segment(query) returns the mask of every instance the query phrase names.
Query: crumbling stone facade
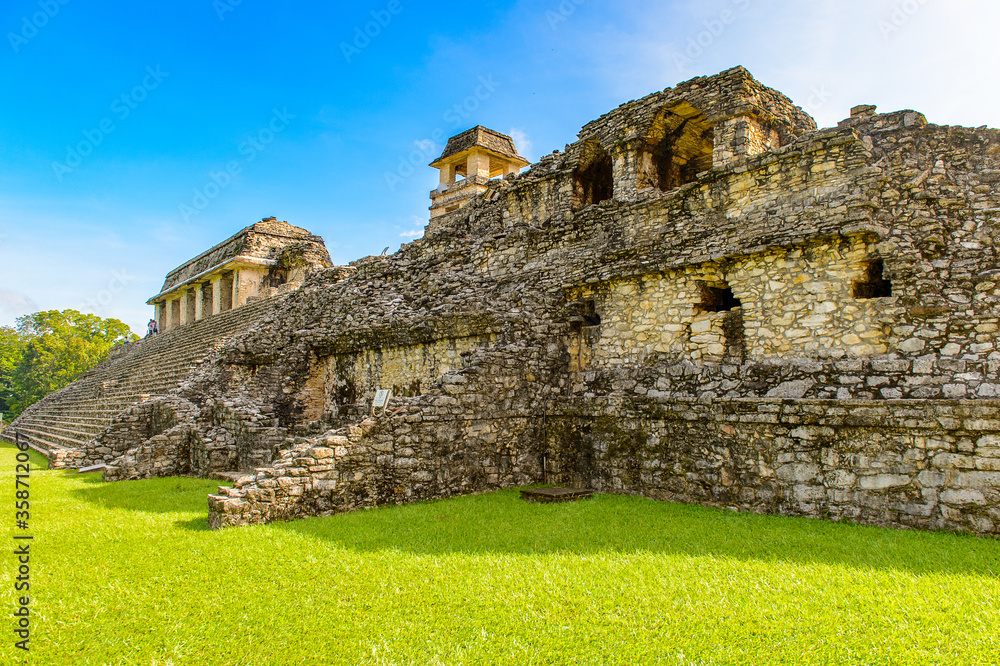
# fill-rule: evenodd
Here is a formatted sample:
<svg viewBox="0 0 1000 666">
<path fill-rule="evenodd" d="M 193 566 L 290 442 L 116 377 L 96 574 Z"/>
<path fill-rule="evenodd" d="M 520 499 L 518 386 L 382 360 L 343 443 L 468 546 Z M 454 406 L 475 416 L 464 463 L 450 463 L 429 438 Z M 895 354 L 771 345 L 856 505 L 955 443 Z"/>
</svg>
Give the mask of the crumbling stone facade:
<svg viewBox="0 0 1000 666">
<path fill-rule="evenodd" d="M 161 458 L 184 455 L 187 473 L 206 474 L 226 465 L 245 474 L 208 501 L 212 527 L 301 517 L 544 481 L 736 509 L 995 535 L 1000 531 L 1000 355 L 995 341 L 1000 311 L 1000 130 L 932 126 L 916 111 L 877 114 L 872 106 L 859 106 L 836 128 L 822 129 L 789 99 L 736 68 L 627 103 L 583 127 L 577 142 L 542 158 L 527 171 L 484 181 L 484 191 L 430 220 L 425 237 L 386 257 L 370 257 L 343 268 L 317 270 L 181 385 L 186 443 L 154 448 L 137 436 L 105 472 L 108 479 L 142 477 L 175 468 Z M 395 389 L 385 413 L 370 413 L 377 388 Z M 226 456 L 207 446 L 242 438 Z"/>
</svg>

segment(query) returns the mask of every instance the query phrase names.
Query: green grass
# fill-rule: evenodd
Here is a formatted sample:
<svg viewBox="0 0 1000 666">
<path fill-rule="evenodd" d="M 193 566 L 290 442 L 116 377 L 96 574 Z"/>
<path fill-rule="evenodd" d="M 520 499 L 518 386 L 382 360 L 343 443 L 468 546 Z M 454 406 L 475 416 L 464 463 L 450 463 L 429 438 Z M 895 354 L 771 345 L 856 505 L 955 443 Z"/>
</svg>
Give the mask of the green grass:
<svg viewBox="0 0 1000 666">
<path fill-rule="evenodd" d="M 361 512 L 334 517 L 211 532 L 205 527 L 206 496 L 218 483 L 188 478 L 105 484 L 96 476 L 42 470 L 32 474 L 32 582 L 34 621 L 29 663 L 48 664 L 997 664 L 1000 660 L 1000 542 L 960 535 L 887 530 L 808 520 L 758 516 L 616 496 L 601 496 L 581 503 L 539 505 L 522 502 L 515 491 Z M 14 609 L 12 555 L 0 561 L 1 612 Z M 0 662 L 21 663 L 12 632 L 0 631 Z M 0 448 L 0 482 L 13 489 L 13 448 Z M 2 515 L 13 525 L 12 499 L 7 499 Z"/>
</svg>

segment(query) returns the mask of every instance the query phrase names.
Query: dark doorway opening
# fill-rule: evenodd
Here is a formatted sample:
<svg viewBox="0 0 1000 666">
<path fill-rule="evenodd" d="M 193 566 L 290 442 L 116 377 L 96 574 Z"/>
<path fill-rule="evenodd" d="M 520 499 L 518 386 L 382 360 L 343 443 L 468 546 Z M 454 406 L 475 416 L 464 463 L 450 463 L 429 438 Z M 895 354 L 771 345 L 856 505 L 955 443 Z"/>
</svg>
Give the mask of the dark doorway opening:
<svg viewBox="0 0 1000 666">
<path fill-rule="evenodd" d="M 574 196 L 577 209 L 612 199 L 614 192 L 613 167 L 610 155 L 600 147 L 590 149 L 592 153 L 586 161 L 581 163 L 574 175 Z"/>
<path fill-rule="evenodd" d="M 888 297 L 892 296 L 892 286 L 891 281 L 884 278 L 884 263 L 882 259 L 876 259 L 869 262 L 861 280 L 854 282 L 853 287 L 853 297 L 857 299 L 871 299 Z"/>
</svg>

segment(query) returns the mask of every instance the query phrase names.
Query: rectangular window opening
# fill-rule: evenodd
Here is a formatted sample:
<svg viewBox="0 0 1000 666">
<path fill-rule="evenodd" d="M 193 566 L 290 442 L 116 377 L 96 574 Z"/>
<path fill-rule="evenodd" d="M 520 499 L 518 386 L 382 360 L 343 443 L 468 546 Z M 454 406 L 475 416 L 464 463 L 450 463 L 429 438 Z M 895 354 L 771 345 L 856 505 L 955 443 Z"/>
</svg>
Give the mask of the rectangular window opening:
<svg viewBox="0 0 1000 666">
<path fill-rule="evenodd" d="M 727 286 L 723 287 L 714 287 L 706 285 L 702 285 L 701 290 L 701 301 L 698 306 L 702 310 L 710 312 L 719 312 L 730 311 L 741 306 L 741 300 L 735 297 L 731 288 Z"/>
</svg>

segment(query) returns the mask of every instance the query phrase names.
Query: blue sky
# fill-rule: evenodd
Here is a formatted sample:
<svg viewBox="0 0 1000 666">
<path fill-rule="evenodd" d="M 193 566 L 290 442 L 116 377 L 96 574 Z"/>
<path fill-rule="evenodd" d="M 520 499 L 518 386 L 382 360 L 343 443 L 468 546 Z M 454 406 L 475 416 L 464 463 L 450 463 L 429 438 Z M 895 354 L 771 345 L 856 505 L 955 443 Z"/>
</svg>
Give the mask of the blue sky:
<svg viewBox="0 0 1000 666">
<path fill-rule="evenodd" d="M 0 9 L 0 82 L 6 95 L 0 118 L 0 326 L 36 310 L 73 308 L 121 319 L 141 333 L 152 311 L 144 301 L 157 292 L 167 271 L 260 218 L 272 215 L 323 236 L 335 262 L 344 263 L 411 240 L 422 232 L 436 172 L 428 167 L 446 138 L 478 123 L 511 134 L 530 161 L 572 142 L 583 124 L 622 103 L 691 78 L 743 64 L 762 82 L 785 92 L 827 127 L 848 115 L 851 106 L 874 102 L 882 112 L 913 107 L 935 123 L 1000 127 L 999 48 L 1000 3 L 990 0 L 703 0 L 697 2 L 618 0 L 491 1 L 462 4 L 394 0 L 342 3 L 248 0 L 179 0 L 169 3 L 66 0 L 7 0 Z"/>
</svg>

